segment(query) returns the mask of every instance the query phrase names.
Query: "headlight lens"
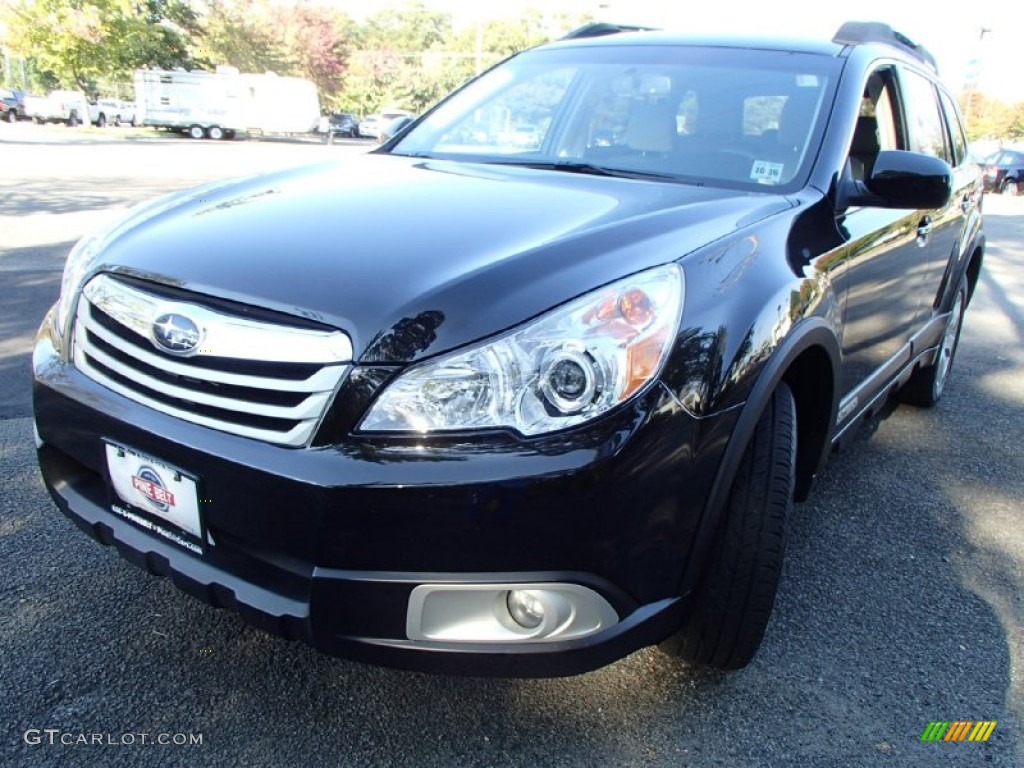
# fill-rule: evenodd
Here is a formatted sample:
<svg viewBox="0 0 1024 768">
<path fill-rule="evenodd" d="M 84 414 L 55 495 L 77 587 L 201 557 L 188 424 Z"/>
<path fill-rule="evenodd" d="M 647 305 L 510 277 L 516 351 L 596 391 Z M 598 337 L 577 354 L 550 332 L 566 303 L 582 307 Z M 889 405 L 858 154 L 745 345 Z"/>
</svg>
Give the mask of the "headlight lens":
<svg viewBox="0 0 1024 768">
<path fill-rule="evenodd" d="M 96 233 L 88 235 L 79 240 L 68 255 L 62 277 L 60 297 L 57 305 L 56 320 L 56 330 L 62 338 L 66 332 L 68 318 L 71 311 L 82 280 L 88 270 L 93 258 L 99 250 L 107 231 L 103 230 Z"/>
<path fill-rule="evenodd" d="M 564 429 L 594 419 L 632 396 L 658 373 L 676 335 L 682 307 L 683 271 L 672 263 L 634 275 L 593 292 L 544 315 L 508 335 L 414 368 L 399 376 L 375 402 L 359 427 L 364 431 L 431 432 L 506 427 L 531 436 Z"/>
</svg>

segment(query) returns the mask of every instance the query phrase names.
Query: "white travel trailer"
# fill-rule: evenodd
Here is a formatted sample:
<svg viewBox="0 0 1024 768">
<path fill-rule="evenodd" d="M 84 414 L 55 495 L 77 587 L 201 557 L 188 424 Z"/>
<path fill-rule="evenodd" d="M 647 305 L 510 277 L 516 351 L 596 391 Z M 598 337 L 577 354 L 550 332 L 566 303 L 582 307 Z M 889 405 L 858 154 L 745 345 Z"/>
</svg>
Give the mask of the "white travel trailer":
<svg viewBox="0 0 1024 768">
<path fill-rule="evenodd" d="M 195 138 L 229 139 L 242 132 L 268 134 L 294 134 L 315 131 L 320 117 L 320 109 L 316 87 L 311 81 L 269 73 L 263 74 L 245 74 L 232 67 L 221 66 L 213 73 L 197 71 L 171 70 L 136 70 L 134 80 L 138 124 L 179 130 Z"/>
</svg>

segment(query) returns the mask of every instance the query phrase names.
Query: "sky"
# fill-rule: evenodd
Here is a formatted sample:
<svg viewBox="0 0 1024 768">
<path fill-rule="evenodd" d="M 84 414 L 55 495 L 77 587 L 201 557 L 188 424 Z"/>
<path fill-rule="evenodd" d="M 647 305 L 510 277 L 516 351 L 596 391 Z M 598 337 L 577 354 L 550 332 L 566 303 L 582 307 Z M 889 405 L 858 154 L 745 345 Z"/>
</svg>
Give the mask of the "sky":
<svg viewBox="0 0 1024 768">
<path fill-rule="evenodd" d="M 883 21 L 929 49 L 937 58 L 941 76 L 954 93 L 960 93 L 972 60 L 979 60 L 977 89 L 1008 102 L 1024 101 L 1024 72 L 1021 63 L 1020 37 L 1024 32 L 1024 4 L 1018 0 L 970 0 L 946 4 L 933 0 L 858 0 L 847 5 L 820 0 L 727 0 L 720 2 L 673 0 L 498 0 L 422 0 L 429 7 L 450 12 L 457 27 L 473 24 L 477 18 L 513 17 L 527 7 L 538 7 L 550 12 L 589 12 L 602 21 L 653 26 L 702 34 L 752 34 L 772 36 L 794 36 L 830 39 L 844 20 Z M 359 0 L 357 15 L 362 18 L 384 7 L 402 5 L 394 0 Z M 357 5 L 341 0 L 340 6 Z"/>
</svg>

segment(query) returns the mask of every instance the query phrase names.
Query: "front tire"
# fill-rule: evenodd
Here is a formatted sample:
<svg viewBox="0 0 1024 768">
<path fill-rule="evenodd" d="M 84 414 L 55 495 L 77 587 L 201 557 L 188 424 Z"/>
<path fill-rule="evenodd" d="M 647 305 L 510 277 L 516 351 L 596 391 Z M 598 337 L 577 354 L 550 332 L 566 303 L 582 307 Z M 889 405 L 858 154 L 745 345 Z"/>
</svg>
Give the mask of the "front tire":
<svg viewBox="0 0 1024 768">
<path fill-rule="evenodd" d="M 908 381 L 897 393 L 898 398 L 903 402 L 922 407 L 933 407 L 939 402 L 949 378 L 959 341 L 963 318 L 967 303 L 968 290 L 966 277 L 962 277 L 958 286 L 943 335 L 940 341 L 935 360 L 932 364 L 916 369 Z"/>
<path fill-rule="evenodd" d="M 1009 196 L 1017 196 L 1020 191 L 1018 180 L 1008 179 L 1003 182 L 1001 189 L 1002 193 Z"/>
<path fill-rule="evenodd" d="M 97 127 L 101 128 L 105 128 L 107 124 L 107 120 L 105 114 L 100 114 L 97 120 Z"/>
<path fill-rule="evenodd" d="M 797 422 L 795 401 L 788 385 L 780 383 L 760 417 L 742 458 L 729 495 L 723 527 L 711 556 L 708 572 L 696 596 L 691 615 L 683 627 L 661 645 L 662 650 L 690 662 L 725 670 L 741 668 L 751 661 L 761 643 L 774 603 L 781 571 L 789 518 L 793 504 L 797 439 Z"/>
</svg>

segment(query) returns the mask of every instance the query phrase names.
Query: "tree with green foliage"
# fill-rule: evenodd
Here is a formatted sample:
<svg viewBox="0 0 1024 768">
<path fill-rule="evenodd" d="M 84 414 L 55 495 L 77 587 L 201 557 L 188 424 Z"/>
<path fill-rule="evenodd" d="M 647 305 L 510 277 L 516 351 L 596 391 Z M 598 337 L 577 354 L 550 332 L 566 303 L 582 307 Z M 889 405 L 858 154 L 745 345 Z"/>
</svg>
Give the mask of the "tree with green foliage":
<svg viewBox="0 0 1024 768">
<path fill-rule="evenodd" d="M 388 8 L 369 17 L 363 25 L 358 42 L 364 50 L 417 53 L 441 49 L 452 36 L 451 18 L 449 14 L 429 10 L 422 2 L 412 2 L 400 8 Z"/>
<path fill-rule="evenodd" d="M 114 59 L 121 71 L 130 71 L 140 67 L 156 67 L 165 69 L 190 65 L 195 61 L 191 54 L 192 42 L 203 34 L 200 17 L 187 0 L 146 0 L 132 3 L 135 14 L 124 31 L 125 36 L 115 46 L 119 49 Z"/>
<path fill-rule="evenodd" d="M 354 51 L 343 94 L 339 100 L 347 109 L 363 114 L 393 105 L 416 112 L 422 111 L 476 74 L 510 55 L 550 40 L 587 21 L 589 17 L 562 14 L 554 15 L 532 10 L 516 18 L 492 19 L 469 25 L 456 32 L 448 15 L 429 11 L 420 2 L 397 9 L 390 9 L 371 16 L 359 31 L 358 49 Z"/>
<path fill-rule="evenodd" d="M 4 20 L 9 30 L 8 45 L 14 54 L 30 58 L 37 70 L 49 74 L 54 83 L 94 93 L 97 80 L 122 75 L 139 66 L 187 66 L 192 63 L 188 42 L 199 33 L 198 18 L 190 5 L 181 0 L 15 0 L 5 6 Z"/>
<path fill-rule="evenodd" d="M 961 96 L 960 105 L 966 121 L 966 128 L 969 140 L 974 141 L 981 139 L 1008 139 L 1015 140 L 1024 138 L 1024 102 L 1020 102 L 1012 106 L 977 91 L 965 91 Z"/>
<path fill-rule="evenodd" d="M 233 0 L 212 0 L 203 19 L 204 33 L 200 40 L 195 41 L 192 55 L 208 69 L 221 64 L 233 66 L 244 72 L 257 72 L 272 71 L 281 74 L 290 74 L 291 67 L 282 41 L 270 18 L 270 7 L 266 1 L 240 2 Z"/>
<path fill-rule="evenodd" d="M 1007 128 L 1006 137 L 1015 140 L 1024 139 L 1024 102 L 1019 102 L 1012 107 L 1012 111 Z"/>
</svg>

